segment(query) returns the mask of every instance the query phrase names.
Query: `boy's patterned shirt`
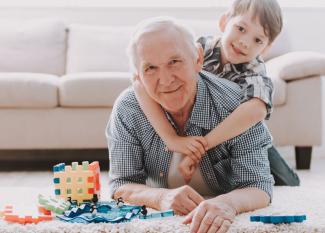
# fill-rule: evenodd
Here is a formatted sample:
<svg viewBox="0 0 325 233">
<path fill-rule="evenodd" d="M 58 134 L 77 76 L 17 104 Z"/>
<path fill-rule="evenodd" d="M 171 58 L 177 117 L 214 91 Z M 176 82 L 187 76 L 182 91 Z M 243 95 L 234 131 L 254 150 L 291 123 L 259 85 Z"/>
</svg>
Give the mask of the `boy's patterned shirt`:
<svg viewBox="0 0 325 233">
<path fill-rule="evenodd" d="M 272 98 L 273 98 L 274 87 L 272 82 L 270 78 L 266 76 L 265 64 L 261 57 L 257 57 L 257 58 L 248 63 L 234 64 L 229 63 L 224 65 L 222 72 L 218 73 L 218 69 L 220 65 L 221 55 L 221 45 L 220 38 L 206 37 L 201 37 L 197 40 L 202 46 L 204 50 L 204 61 L 203 68 L 204 70 L 217 75 L 222 78 L 227 79 L 236 83 L 241 87 L 242 91 L 242 96 L 241 101 L 242 103 L 251 99 L 255 97 L 261 99 L 266 105 L 267 111 L 267 115 L 265 119 L 268 120 L 273 110 Z"/>
</svg>

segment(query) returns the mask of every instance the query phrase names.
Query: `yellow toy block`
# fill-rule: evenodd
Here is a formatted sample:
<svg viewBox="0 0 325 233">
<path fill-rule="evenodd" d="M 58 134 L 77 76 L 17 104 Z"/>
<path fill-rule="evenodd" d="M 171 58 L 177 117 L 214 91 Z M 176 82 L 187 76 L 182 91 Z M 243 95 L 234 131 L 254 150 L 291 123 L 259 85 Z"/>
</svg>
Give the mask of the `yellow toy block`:
<svg viewBox="0 0 325 233">
<path fill-rule="evenodd" d="M 88 161 L 83 161 L 81 165 L 78 164 L 78 162 L 72 162 L 71 166 L 67 166 L 63 163 L 55 165 L 53 168 L 54 173 L 54 177 L 55 195 L 62 198 L 63 198 L 67 201 L 70 196 L 71 200 L 75 200 L 79 203 L 91 200 L 96 193 L 98 198 L 100 195 L 100 172 L 99 161 L 94 161 L 90 165 Z"/>
</svg>

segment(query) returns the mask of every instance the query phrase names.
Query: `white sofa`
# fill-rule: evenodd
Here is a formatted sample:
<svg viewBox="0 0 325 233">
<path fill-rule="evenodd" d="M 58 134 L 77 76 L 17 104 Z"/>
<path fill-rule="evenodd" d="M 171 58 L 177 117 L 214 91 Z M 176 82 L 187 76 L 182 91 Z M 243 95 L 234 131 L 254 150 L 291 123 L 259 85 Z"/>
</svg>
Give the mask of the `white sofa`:
<svg viewBox="0 0 325 233">
<path fill-rule="evenodd" d="M 131 75 L 128 71 L 128 62 L 125 49 L 133 29 L 129 27 L 90 26 L 77 24 L 65 25 L 62 21 L 55 19 L 47 20 L 32 20 L 25 22 L 0 23 L 0 150 L 49 149 L 82 149 L 107 148 L 104 132 L 114 101 L 121 91 L 129 86 Z M 290 51 L 289 31 L 284 31 L 266 57 L 267 70 L 274 82 L 276 90 L 274 100 L 275 108 L 271 120 L 267 122 L 273 135 L 275 144 L 280 146 L 291 145 L 296 147 L 298 159 L 307 159 L 304 163 L 308 166 L 312 146 L 320 145 L 322 141 L 323 97 L 322 75 L 325 74 L 325 55 L 308 52 L 300 52 L 285 54 Z M 188 20 L 183 22 L 187 24 L 199 35 L 215 35 L 215 21 L 196 21 Z"/>
</svg>

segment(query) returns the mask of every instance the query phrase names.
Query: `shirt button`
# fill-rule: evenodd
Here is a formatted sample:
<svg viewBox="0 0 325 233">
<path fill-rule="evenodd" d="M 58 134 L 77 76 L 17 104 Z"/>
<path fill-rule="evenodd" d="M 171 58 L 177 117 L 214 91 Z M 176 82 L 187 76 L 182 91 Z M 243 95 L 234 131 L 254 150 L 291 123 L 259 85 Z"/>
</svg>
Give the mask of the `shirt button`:
<svg viewBox="0 0 325 233">
<path fill-rule="evenodd" d="M 159 174 L 160 177 L 163 177 L 164 175 L 163 171 L 162 173 L 161 171 Z"/>
</svg>

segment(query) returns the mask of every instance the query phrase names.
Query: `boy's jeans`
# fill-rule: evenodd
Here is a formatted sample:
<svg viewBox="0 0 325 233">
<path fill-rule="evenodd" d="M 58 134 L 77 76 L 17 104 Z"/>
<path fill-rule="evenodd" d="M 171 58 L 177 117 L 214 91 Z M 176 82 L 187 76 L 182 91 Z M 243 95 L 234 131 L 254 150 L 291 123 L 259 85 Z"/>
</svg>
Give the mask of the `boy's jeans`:
<svg viewBox="0 0 325 233">
<path fill-rule="evenodd" d="M 298 175 L 290 168 L 286 162 L 281 156 L 274 146 L 272 146 L 272 147 L 268 149 L 268 158 L 270 162 L 271 173 L 273 176 L 275 181 L 275 185 L 280 186 L 284 186 L 282 185 L 289 186 L 297 186 L 301 183 L 300 182 Z"/>
</svg>

